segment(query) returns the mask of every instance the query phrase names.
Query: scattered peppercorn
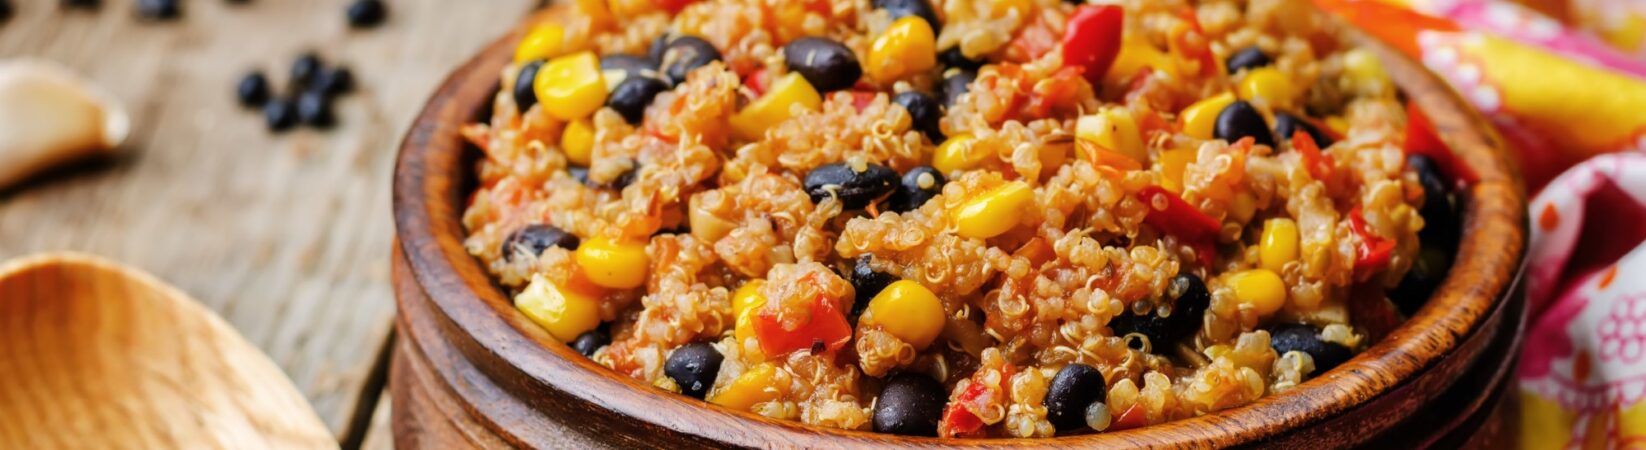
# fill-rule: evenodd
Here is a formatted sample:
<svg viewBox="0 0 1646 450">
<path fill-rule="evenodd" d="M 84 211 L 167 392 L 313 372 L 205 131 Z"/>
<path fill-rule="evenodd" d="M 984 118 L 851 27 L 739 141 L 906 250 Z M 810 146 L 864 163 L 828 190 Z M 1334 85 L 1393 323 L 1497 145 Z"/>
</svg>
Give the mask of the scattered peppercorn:
<svg viewBox="0 0 1646 450">
<path fill-rule="evenodd" d="M 305 53 L 293 61 L 290 70 L 290 77 L 289 81 L 293 86 L 304 87 L 311 85 L 322 68 L 322 63 L 317 55 L 313 53 Z"/>
<path fill-rule="evenodd" d="M 294 106 L 288 99 L 271 99 L 265 103 L 262 110 L 268 130 L 277 132 L 287 130 L 297 124 L 297 114 Z"/>
<path fill-rule="evenodd" d="M 304 92 L 297 97 L 296 106 L 298 119 L 304 124 L 321 128 L 328 128 L 336 123 L 331 108 L 331 99 L 323 92 L 311 90 Z"/>
<path fill-rule="evenodd" d="M 178 0 L 138 0 L 136 4 L 136 10 L 138 15 L 143 18 L 155 20 L 170 20 L 179 18 L 181 15 L 181 8 Z"/>
<path fill-rule="evenodd" d="M 349 25 L 354 28 L 370 28 L 381 24 L 386 18 L 387 13 L 385 4 L 380 0 L 356 0 L 347 7 L 346 14 Z"/>
<path fill-rule="evenodd" d="M 243 76 L 237 84 L 236 91 L 239 102 L 245 107 L 255 107 L 263 105 L 270 98 L 270 91 L 267 79 L 261 71 L 253 71 Z"/>
<path fill-rule="evenodd" d="M 317 75 L 314 84 L 313 89 L 324 93 L 330 96 L 340 95 L 348 92 L 352 90 L 354 86 L 354 82 L 352 73 L 348 68 L 339 66 L 331 69 L 323 70 Z"/>
</svg>

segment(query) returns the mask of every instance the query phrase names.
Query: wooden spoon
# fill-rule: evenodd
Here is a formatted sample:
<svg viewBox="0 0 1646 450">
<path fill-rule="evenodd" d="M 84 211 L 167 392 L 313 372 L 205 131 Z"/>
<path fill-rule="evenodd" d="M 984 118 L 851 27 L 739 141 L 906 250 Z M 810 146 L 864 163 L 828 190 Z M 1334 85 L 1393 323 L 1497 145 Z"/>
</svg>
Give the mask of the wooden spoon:
<svg viewBox="0 0 1646 450">
<path fill-rule="evenodd" d="M 281 370 L 218 317 L 185 294 L 147 274 L 91 256 L 74 254 L 46 254 L 0 264 L 0 448 L 337 448 L 336 441 Z"/>
</svg>

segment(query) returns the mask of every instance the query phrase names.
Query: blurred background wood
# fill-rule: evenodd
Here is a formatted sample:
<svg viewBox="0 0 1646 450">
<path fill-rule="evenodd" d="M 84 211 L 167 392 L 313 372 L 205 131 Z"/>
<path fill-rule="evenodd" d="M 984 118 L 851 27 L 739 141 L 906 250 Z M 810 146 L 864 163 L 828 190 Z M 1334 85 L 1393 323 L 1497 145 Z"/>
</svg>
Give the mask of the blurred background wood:
<svg viewBox="0 0 1646 450">
<path fill-rule="evenodd" d="M 49 254 L 0 265 L 0 371 L 6 379 L 0 388 L 0 448 L 336 448 L 336 441 L 281 370 L 223 321 L 187 295 L 149 276 L 104 260 L 80 254 Z"/>
<path fill-rule="evenodd" d="M 361 444 L 377 410 L 394 307 L 389 281 L 388 257 L 393 230 L 389 206 L 390 177 L 395 145 L 423 102 L 446 73 L 517 21 L 538 2 L 531 0 L 392 0 L 387 23 L 373 30 L 350 30 L 343 15 L 349 0 L 255 0 L 242 4 L 219 0 L 184 1 L 181 21 L 145 23 L 134 16 L 134 0 L 105 0 L 98 10 L 61 11 L 58 0 L 15 0 L 17 15 L 0 25 L 0 57 L 37 56 L 61 62 L 105 87 L 132 111 L 133 129 L 125 157 L 56 171 L 0 192 L 0 260 L 45 250 L 76 250 L 97 254 L 146 270 L 186 291 L 217 312 L 278 364 L 292 379 L 332 433 L 346 444 Z M 267 132 L 260 113 L 237 105 L 233 86 L 247 70 L 263 69 L 280 95 L 285 89 L 290 60 L 310 49 L 353 70 L 359 88 L 335 103 L 339 126 L 329 131 L 300 130 L 278 135 Z"/>
</svg>

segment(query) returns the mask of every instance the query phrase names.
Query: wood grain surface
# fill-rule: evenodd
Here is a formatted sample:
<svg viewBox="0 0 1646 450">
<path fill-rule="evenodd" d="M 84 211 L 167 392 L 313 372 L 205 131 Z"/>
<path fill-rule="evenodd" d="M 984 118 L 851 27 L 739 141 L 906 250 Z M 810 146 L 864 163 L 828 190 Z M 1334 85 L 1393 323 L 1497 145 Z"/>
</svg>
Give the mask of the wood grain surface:
<svg viewBox="0 0 1646 450">
<path fill-rule="evenodd" d="M 393 229 L 388 200 L 395 143 L 432 90 L 453 67 L 510 27 L 538 2 L 527 0 L 450 1 L 438 0 L 392 0 L 389 20 L 380 29 L 350 31 L 342 15 L 348 0 L 183 1 L 184 17 L 177 22 L 149 23 L 134 17 L 134 0 L 105 0 L 98 11 L 61 11 L 56 0 L 13 0 L 18 15 L 0 25 L 0 57 L 37 56 L 61 62 L 102 85 L 125 103 L 135 122 L 126 157 L 56 171 L 0 193 L 0 261 L 45 250 L 77 250 L 102 255 L 146 270 L 190 293 L 217 312 L 287 372 L 335 436 L 358 442 L 361 427 L 376 407 L 373 368 L 391 333 L 394 308 L 390 292 L 388 256 Z M 336 103 L 340 126 L 328 132 L 304 130 L 274 136 L 265 130 L 260 114 L 236 106 L 232 86 L 250 68 L 264 68 L 276 88 L 283 88 L 290 59 L 308 49 L 352 68 L 361 88 Z"/>
<path fill-rule="evenodd" d="M 335 440 L 281 370 L 225 323 L 187 295 L 155 279 L 107 261 L 77 254 L 49 254 L 0 265 L 0 374 L 5 374 L 0 394 L 0 448 L 61 449 L 94 448 L 301 448 L 337 448 Z"/>
</svg>

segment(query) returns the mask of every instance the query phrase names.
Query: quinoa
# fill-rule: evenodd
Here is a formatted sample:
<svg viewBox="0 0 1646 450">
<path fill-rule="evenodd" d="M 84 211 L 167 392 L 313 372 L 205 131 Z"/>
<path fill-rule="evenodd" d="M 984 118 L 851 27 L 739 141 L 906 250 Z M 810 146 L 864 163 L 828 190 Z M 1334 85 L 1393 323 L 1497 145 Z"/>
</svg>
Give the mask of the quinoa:
<svg viewBox="0 0 1646 450">
<path fill-rule="evenodd" d="M 1384 292 L 1402 284 L 1423 243 L 1425 191 L 1403 147 L 1408 118 L 1392 84 L 1342 48 L 1302 0 L 1118 1 L 1125 18 L 1116 62 L 1092 75 L 1061 39 L 1090 8 L 1053 0 L 932 0 L 932 53 L 951 50 L 982 65 L 964 92 L 939 93 L 969 69 L 938 64 L 891 77 L 868 64 L 907 42 L 879 42 L 908 23 L 864 0 L 699 0 L 672 11 L 638 0 L 591 0 L 553 6 L 531 22 L 564 30 L 550 61 L 579 52 L 646 57 L 651 46 L 684 36 L 702 38 L 720 54 L 646 101 L 633 124 L 609 104 L 571 121 L 560 119 L 571 100 L 539 100 L 523 110 L 511 88 L 496 94 L 490 118 L 461 126 L 461 134 L 484 155 L 475 167 L 478 184 L 463 214 L 467 249 L 515 296 L 542 282 L 553 298 L 515 299 L 525 313 L 562 341 L 577 333 L 608 333 L 612 342 L 590 356 L 603 367 L 663 389 L 682 391 L 665 369 L 675 348 L 707 342 L 724 358 L 704 399 L 765 416 L 842 429 L 872 429 L 884 385 L 897 373 L 917 373 L 940 382 L 947 398 L 937 433 L 950 437 L 1040 437 L 1129 428 L 1212 413 L 1291 389 L 1328 370 L 1320 357 L 1270 338 L 1278 325 L 1308 325 L 1320 343 L 1360 352 L 1400 319 Z M 828 38 L 853 55 L 865 74 L 849 88 L 828 93 L 789 84 L 800 74 L 783 46 L 805 36 Z M 1054 379 L 1069 364 L 1091 365 L 1103 378 L 1102 404 L 1083 414 L 1094 429 L 1059 429 L 1048 417 Z M 1190 111 L 1230 96 L 1258 111 L 1265 129 L 1236 130 L 1273 139 L 1228 139 L 1204 135 L 1213 119 Z M 818 180 L 814 175 L 841 163 L 857 178 L 879 166 L 896 175 L 932 168 L 943 183 L 911 188 L 895 179 Z M 864 274 L 914 282 L 936 302 L 895 298 Z M 1283 113 L 1302 118 L 1330 142 L 1270 134 Z M 519 233 L 540 224 L 580 238 L 581 244 L 542 247 Z M 1224 63 L 1240 51 L 1264 55 L 1263 65 L 1228 74 Z M 931 121 L 906 103 L 916 93 L 942 104 Z M 501 86 L 515 86 L 525 60 L 500 72 Z M 890 198 L 919 194 L 924 201 L 899 209 Z M 1253 82 L 1259 69 L 1282 86 Z M 555 313 L 526 310 L 547 301 Z M 901 65 L 925 56 L 893 55 Z"/>
</svg>

